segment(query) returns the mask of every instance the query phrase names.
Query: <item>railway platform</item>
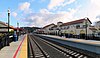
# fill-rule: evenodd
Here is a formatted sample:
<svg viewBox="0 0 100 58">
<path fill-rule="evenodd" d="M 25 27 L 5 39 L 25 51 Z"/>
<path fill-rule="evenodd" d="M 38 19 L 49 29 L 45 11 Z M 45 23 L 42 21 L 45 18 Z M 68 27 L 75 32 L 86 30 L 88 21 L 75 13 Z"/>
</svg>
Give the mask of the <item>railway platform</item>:
<svg viewBox="0 0 100 58">
<path fill-rule="evenodd" d="M 56 42 L 59 43 L 60 45 L 65 45 L 65 46 L 68 46 L 68 48 L 73 50 L 80 51 L 82 53 L 93 57 L 100 58 L 100 41 L 96 41 L 96 40 L 84 40 L 84 39 L 75 39 L 75 38 L 64 38 L 65 37 L 53 36 L 53 35 L 42 35 L 41 33 L 39 36 L 42 38 L 45 38 L 46 40 L 53 41 L 53 42 Z M 70 48 L 69 48 L 70 47 Z"/>
<path fill-rule="evenodd" d="M 19 36 L 19 40 L 15 42 L 10 43 L 10 46 L 7 46 L 1 49 L 0 52 L 0 58 L 27 58 L 27 35 L 26 34 L 24 35 Z"/>
</svg>

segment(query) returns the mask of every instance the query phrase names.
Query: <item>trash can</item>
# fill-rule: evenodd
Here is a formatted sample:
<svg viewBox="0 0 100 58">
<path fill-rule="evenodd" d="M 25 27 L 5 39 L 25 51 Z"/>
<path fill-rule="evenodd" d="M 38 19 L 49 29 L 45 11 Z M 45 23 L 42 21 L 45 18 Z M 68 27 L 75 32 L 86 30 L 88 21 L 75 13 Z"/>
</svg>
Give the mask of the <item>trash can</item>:
<svg viewBox="0 0 100 58">
<path fill-rule="evenodd" d="M 16 31 L 14 31 L 13 38 L 15 42 L 18 41 Z"/>
</svg>

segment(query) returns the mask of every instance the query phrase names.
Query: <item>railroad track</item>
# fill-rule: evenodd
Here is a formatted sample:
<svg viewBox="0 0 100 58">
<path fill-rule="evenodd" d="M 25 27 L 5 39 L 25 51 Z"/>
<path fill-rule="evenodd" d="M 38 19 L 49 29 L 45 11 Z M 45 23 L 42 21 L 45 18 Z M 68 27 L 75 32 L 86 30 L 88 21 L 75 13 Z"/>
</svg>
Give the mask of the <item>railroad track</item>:
<svg viewBox="0 0 100 58">
<path fill-rule="evenodd" d="M 34 39 L 34 38 L 31 37 L 33 36 L 28 35 L 28 58 L 51 58 L 49 56 L 41 47 Z"/>
<path fill-rule="evenodd" d="M 58 46 L 58 42 L 56 45 L 56 41 L 54 45 L 53 41 L 47 40 L 43 38 L 39 37 L 41 40 L 51 46 L 58 51 L 63 54 L 68 58 L 95 58 L 81 53 L 74 50 L 63 47 L 59 45 Z M 49 39 L 50 39 L 50 38 L 49 37 Z"/>
<path fill-rule="evenodd" d="M 70 58 L 72 57 L 67 57 L 67 56 L 58 51 L 56 50 L 58 49 L 56 49 L 52 46 L 44 42 L 44 41 L 37 37 L 33 35 L 31 35 L 33 39 L 34 38 L 37 42 L 38 44 L 39 42 L 39 44 L 43 49 L 44 50 L 50 55 L 50 58 Z"/>
</svg>

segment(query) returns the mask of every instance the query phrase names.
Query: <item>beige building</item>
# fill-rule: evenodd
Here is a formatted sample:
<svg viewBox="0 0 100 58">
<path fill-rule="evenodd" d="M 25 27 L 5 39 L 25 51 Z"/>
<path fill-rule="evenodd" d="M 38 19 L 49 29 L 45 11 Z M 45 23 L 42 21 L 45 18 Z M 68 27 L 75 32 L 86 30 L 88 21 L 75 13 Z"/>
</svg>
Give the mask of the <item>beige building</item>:
<svg viewBox="0 0 100 58">
<path fill-rule="evenodd" d="M 91 22 L 87 17 L 87 19 L 83 18 L 85 19 L 81 19 L 69 22 L 63 24 L 61 28 L 62 30 L 63 28 L 62 33 L 74 34 L 73 35 L 85 34 L 87 33 L 88 34 L 92 34 L 92 30 L 89 29 L 92 23 Z M 87 29 L 86 27 L 87 24 Z M 87 32 L 86 33 L 86 31 L 87 31 Z"/>
<path fill-rule="evenodd" d="M 100 37 L 100 21 L 98 21 L 97 23 L 96 21 L 95 28 L 98 30 L 95 32 L 97 37 Z"/>
<path fill-rule="evenodd" d="M 96 32 L 100 32 L 100 21 L 98 21 L 97 23 L 96 21 L 95 27 L 96 27 L 98 31 Z"/>
<path fill-rule="evenodd" d="M 7 24 L 1 21 L 0 22 L 0 32 L 7 32 L 9 30 L 7 29 L 8 25 Z M 10 31 L 11 31 L 15 28 L 13 26 L 10 26 Z M 5 28 L 4 29 L 4 27 L 5 27 Z"/>
<path fill-rule="evenodd" d="M 8 27 L 7 26 L 5 23 L 0 21 L 0 27 Z M 7 30 L 8 29 L 0 28 L 0 32 L 7 31 Z"/>
<path fill-rule="evenodd" d="M 82 19 L 81 19 L 69 22 L 64 23 L 62 22 L 57 22 L 57 25 L 53 24 L 48 25 L 44 27 L 44 33 L 48 33 L 59 34 L 63 33 L 64 34 L 71 34 L 75 35 L 86 34 L 93 34 L 94 30 L 97 30 L 92 28 L 94 27 L 91 27 L 91 23 L 92 24 L 90 20 L 88 18 L 84 18 Z M 87 24 L 87 29 L 86 27 Z"/>
</svg>

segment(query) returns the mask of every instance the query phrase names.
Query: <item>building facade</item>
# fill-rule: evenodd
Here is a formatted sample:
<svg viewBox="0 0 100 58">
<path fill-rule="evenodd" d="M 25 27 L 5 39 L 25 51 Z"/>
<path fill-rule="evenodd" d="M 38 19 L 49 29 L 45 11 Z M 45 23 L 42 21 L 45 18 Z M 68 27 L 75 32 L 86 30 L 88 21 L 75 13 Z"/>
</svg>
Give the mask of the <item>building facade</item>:
<svg viewBox="0 0 100 58">
<path fill-rule="evenodd" d="M 62 29 L 62 33 L 66 33 L 75 35 L 86 34 L 92 34 L 92 30 L 89 29 L 92 23 L 91 22 L 89 19 L 81 19 L 77 20 L 69 22 L 63 24 L 61 28 Z"/>
<path fill-rule="evenodd" d="M 46 25 L 49 26 L 44 28 L 44 33 L 49 33 L 59 35 L 63 34 L 63 35 L 67 34 L 76 35 L 84 34 L 84 35 L 88 34 L 86 35 L 90 34 L 94 34 L 93 33 L 94 30 L 90 28 L 92 28 L 91 25 L 92 24 L 90 20 L 88 18 L 85 18 L 81 19 L 69 22 L 64 23 L 62 22 L 57 22 L 57 25 L 54 24 L 52 25 L 53 24 L 49 25 L 50 26 Z"/>
<path fill-rule="evenodd" d="M 99 33 L 100 31 L 100 21 L 98 21 L 99 22 L 96 22 L 95 26 L 97 29 Z"/>
<path fill-rule="evenodd" d="M 95 32 L 97 37 L 100 37 L 100 21 L 97 21 L 95 24 L 95 28 L 98 30 Z"/>
<path fill-rule="evenodd" d="M 4 23 L 5 22 L 0 21 L 0 33 L 7 32 L 8 32 L 8 24 Z M 9 31 L 14 31 L 14 27 L 12 26 L 10 26 L 9 29 Z"/>
</svg>

